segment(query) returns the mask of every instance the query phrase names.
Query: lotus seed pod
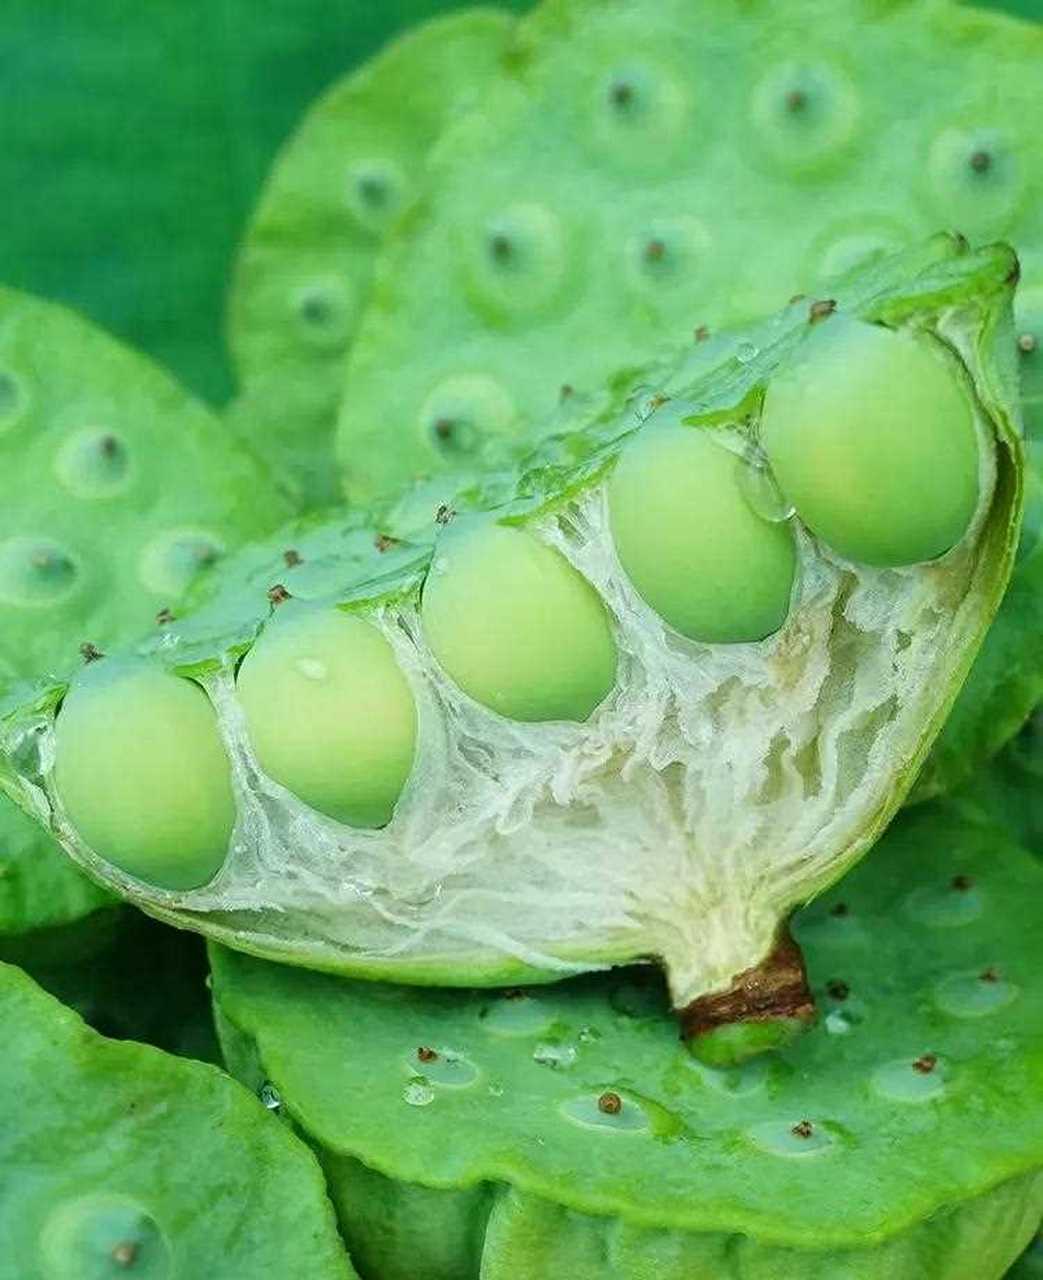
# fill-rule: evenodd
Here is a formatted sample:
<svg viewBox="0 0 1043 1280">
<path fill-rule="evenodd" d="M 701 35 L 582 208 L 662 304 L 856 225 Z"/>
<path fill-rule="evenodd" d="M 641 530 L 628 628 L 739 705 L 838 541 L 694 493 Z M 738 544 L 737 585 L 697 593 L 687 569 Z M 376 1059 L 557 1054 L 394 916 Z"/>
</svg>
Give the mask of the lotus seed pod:
<svg viewBox="0 0 1043 1280">
<path fill-rule="evenodd" d="M 797 558 L 792 529 L 785 521 L 771 522 L 759 514 L 743 491 L 745 474 L 754 472 L 750 464 L 707 434 L 678 425 L 643 434 L 623 453 L 610 481 L 608 497 L 613 539 L 623 567 L 641 596 L 674 628 L 691 639 L 720 643 L 761 640 L 781 627 L 789 611 Z"/>
<path fill-rule="evenodd" d="M 440 540 L 423 594 L 422 617 L 425 636 L 439 664 L 468 695 L 501 715 L 523 722 L 585 721 L 610 692 L 615 682 L 617 655 L 609 618 L 598 594 L 555 548 L 547 546 L 528 532 L 503 526 L 486 526 L 457 531 L 452 529 Z"/>
<path fill-rule="evenodd" d="M 258 954 L 370 978 L 464 986 L 550 982 L 566 974 L 656 956 L 695 1054 L 719 1064 L 783 1042 L 815 1016 L 802 959 L 785 928 L 793 909 L 845 873 L 880 834 L 913 782 L 1000 599 L 1016 552 L 1023 462 L 1013 388 L 1005 382 L 1012 254 L 1001 246 L 976 252 L 945 236 L 866 272 L 840 301 L 858 318 L 951 337 L 981 438 L 980 504 L 966 535 L 946 559 L 893 574 L 840 557 L 799 521 L 755 518 L 787 540 L 797 565 L 785 615 L 762 640 L 692 643 L 655 610 L 686 596 L 687 563 L 663 601 L 641 600 L 620 561 L 610 501 L 621 455 L 673 430 L 734 447 L 729 466 L 755 456 L 762 409 L 818 314 L 808 300 L 742 332 L 616 377 L 602 393 L 574 405 L 568 429 L 507 470 L 473 478 L 424 522 L 411 498 L 370 522 L 363 512 L 304 519 L 227 559 L 197 589 L 194 608 L 134 649 L 150 680 L 202 695 L 177 680 L 192 673 L 207 690 L 235 769 L 236 835 L 218 880 L 171 897 L 123 874 L 79 820 L 80 840 L 62 819 L 62 779 L 48 771 L 55 736 L 61 765 L 61 683 L 9 707 L 0 746 L 10 789 L 38 819 L 50 811 L 71 855 L 148 912 Z M 295 738 L 294 708 L 265 722 L 285 723 L 288 748 L 272 782 L 259 772 L 247 729 L 269 687 L 296 687 L 301 672 L 272 652 L 315 656 L 296 631 L 339 608 L 386 638 L 416 700 L 415 756 L 408 786 L 383 793 L 395 820 L 369 831 L 315 812 L 313 762 L 328 755 L 333 773 L 352 768 L 348 716 L 311 715 L 310 737 Z M 121 814 L 117 785 L 92 796 L 99 821 Z M 739 497 L 769 511 L 770 486 L 743 480 Z M 718 608 L 738 609 L 725 581 Z M 749 345 L 760 354 L 737 362 L 735 349 Z"/>
<path fill-rule="evenodd" d="M 250 740 L 263 770 L 316 810 L 351 826 L 380 827 L 388 823 L 411 770 L 415 753 L 416 711 L 413 695 L 387 640 L 373 624 L 334 610 L 303 607 L 290 600 L 282 605 L 244 660 L 237 674 L 237 695 L 245 713 Z"/>
<path fill-rule="evenodd" d="M 65 698 L 55 728 L 55 787 L 68 820 L 88 846 L 130 875 L 168 889 L 188 889 L 207 882 L 217 873 L 226 855 L 235 815 L 228 763 L 210 704 L 198 685 L 147 666 L 104 661 L 92 664 Z"/>
<path fill-rule="evenodd" d="M 285 481 L 308 506 L 330 501 L 338 492 L 331 448 L 345 356 L 361 321 L 372 289 L 373 263 L 384 238 L 418 197 L 426 153 L 451 121 L 478 101 L 487 85 L 497 76 L 514 20 L 507 14 L 485 9 L 440 17 L 407 32 L 365 66 L 344 78 L 318 100 L 275 162 L 240 251 L 231 294 L 228 337 L 241 388 L 230 419 L 279 470 Z"/>
<path fill-rule="evenodd" d="M 809 329 L 799 356 L 773 380 L 765 400 L 759 438 L 779 485 L 810 529 L 843 556 L 872 565 L 899 566 L 935 559 L 950 550 L 965 535 L 978 503 L 979 460 L 972 403 L 956 369 L 922 339 L 840 316 L 831 316 Z"/>
<path fill-rule="evenodd" d="M 103 1039 L 15 968 L 0 965 L 0 1010 L 9 1040 L 0 1069 L 0 1220 L 4 1276 L 56 1280 L 111 1280 L 130 1275 L 148 1280 L 173 1280 L 204 1275 L 217 1280 L 294 1275 L 306 1254 L 309 1274 L 319 1280 L 351 1280 L 356 1275 L 340 1242 L 316 1162 L 304 1146 L 241 1087 L 211 1066 L 172 1057 L 143 1044 Z M 179 1163 L 176 1180 L 156 1152 L 169 1152 Z"/>
<path fill-rule="evenodd" d="M 271 1082 L 321 1158 L 345 1239 L 362 1273 L 389 1280 L 421 1275 L 437 1280 L 569 1275 L 588 1280 L 805 1277 L 814 1280 L 998 1280 L 1035 1232 L 1043 1209 L 1043 979 L 1035 956 L 1043 866 L 991 828 L 936 806 L 900 816 L 866 862 L 794 919 L 823 1012 L 817 1027 L 781 1050 L 740 1067 L 714 1068 L 692 1058 L 678 1042 L 665 989 L 650 968 L 617 971 L 528 991 L 417 991 L 309 973 L 215 947 L 211 951 L 217 1023 L 230 1069 L 248 1086 Z"/>
<path fill-rule="evenodd" d="M 104 649 L 145 629 L 179 605 L 192 580 L 225 551 L 276 526 L 289 513 L 263 469 L 222 431 L 218 422 L 163 372 L 63 308 L 7 290 L 0 290 L 0 460 L 8 481 L 0 515 L 0 688 L 70 666 L 84 641 Z M 57 963 L 62 948 L 79 961 L 93 945 L 84 922 L 94 917 L 103 943 L 112 922 L 111 897 L 75 873 L 54 843 L 41 832 L 32 837 L 7 799 L 0 801 L 0 954 L 34 963 Z"/>
<path fill-rule="evenodd" d="M 364 503 L 413 479 L 460 467 L 460 453 L 431 432 L 423 408 L 437 389 L 458 376 L 484 379 L 485 395 L 466 415 L 470 463 L 491 466 L 521 440 L 563 429 L 555 408 L 564 389 L 580 403 L 640 347 L 721 333 L 803 290 L 831 299 L 846 275 L 949 225 L 974 238 L 1010 237 L 1021 255 L 1023 303 L 1010 339 L 1034 342 L 1043 257 L 1032 122 L 1041 111 L 1043 28 L 974 9 L 924 0 L 882 6 L 867 0 L 801 0 L 767 11 L 720 7 L 709 0 L 650 0 L 612 7 L 586 0 L 547 0 L 517 28 L 515 75 L 489 86 L 480 107 L 453 123 L 435 148 L 426 178 L 427 198 L 385 244 L 378 268 L 380 283 L 348 353 L 336 449 L 348 499 Z M 1043 696 L 1039 647 L 1013 599 L 1004 607 L 916 792 L 921 799 L 966 783 Z M 512 255 L 509 214 L 521 204 L 540 210 L 540 248 L 530 232 Z M 1019 598 L 1043 594 L 1043 560 L 1018 566 Z M 495 311 L 477 304 L 474 264 L 499 283 Z M 1022 372 L 1029 385 L 1036 356 L 1019 347 Z M 1034 400 L 1025 401 L 1028 422 L 1042 416 Z M 510 406 L 509 418 L 484 408 L 493 403 Z M 529 305 L 542 288 L 549 299 L 542 309 Z M 429 323 L 431 299 L 438 298 L 438 324 Z"/>
</svg>

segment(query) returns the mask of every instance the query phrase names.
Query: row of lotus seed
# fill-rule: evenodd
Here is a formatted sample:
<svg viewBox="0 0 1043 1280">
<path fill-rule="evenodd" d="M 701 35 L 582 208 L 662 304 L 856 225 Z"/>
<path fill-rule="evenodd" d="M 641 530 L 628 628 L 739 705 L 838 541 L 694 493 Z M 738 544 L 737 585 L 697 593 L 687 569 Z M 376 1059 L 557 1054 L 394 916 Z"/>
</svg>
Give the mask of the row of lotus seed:
<svg viewBox="0 0 1043 1280">
<path fill-rule="evenodd" d="M 843 556 L 872 565 L 909 565 L 938 557 L 962 538 L 976 509 L 979 469 L 974 414 L 959 377 L 923 338 L 834 316 L 810 329 L 802 356 L 770 383 L 760 422 L 760 442 L 782 489 L 809 527 Z M 70 819 L 95 852 L 141 878 L 178 889 L 211 879 L 225 859 L 235 814 L 228 765 L 211 705 L 197 685 L 144 664 L 109 660 L 91 665 L 66 698 L 56 724 L 55 785 Z M 252 747 L 263 770 L 315 810 L 351 826 L 373 828 L 388 824 L 414 764 L 418 718 L 413 694 L 388 641 L 372 622 L 338 609 L 290 600 L 282 603 L 238 668 L 237 689 Z M 617 683 L 617 648 L 608 612 L 596 590 L 560 553 L 521 528 L 466 517 L 450 524 L 440 540 L 422 593 L 421 618 L 426 642 L 440 667 L 467 695 L 505 717 L 524 722 L 585 721 Z M 698 642 L 757 642 L 783 626 L 793 598 L 797 556 L 792 525 L 763 518 L 747 500 L 736 455 L 716 442 L 712 431 L 675 422 L 648 423 L 630 439 L 607 483 L 610 524 L 619 560 L 639 594 L 673 629 Z"/>
</svg>

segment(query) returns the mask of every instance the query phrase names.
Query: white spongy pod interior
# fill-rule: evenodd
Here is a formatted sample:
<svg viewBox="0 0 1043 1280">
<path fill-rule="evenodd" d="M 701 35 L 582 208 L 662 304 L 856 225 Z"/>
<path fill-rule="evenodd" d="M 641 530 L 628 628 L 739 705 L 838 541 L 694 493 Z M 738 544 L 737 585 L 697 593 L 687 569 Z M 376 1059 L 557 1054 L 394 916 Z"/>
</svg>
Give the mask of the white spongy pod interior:
<svg viewBox="0 0 1043 1280">
<path fill-rule="evenodd" d="M 895 780 L 925 747 L 924 726 L 946 705 L 974 618 L 977 547 L 996 487 L 991 424 L 979 413 L 981 476 L 978 511 L 963 541 L 940 561 L 898 570 L 874 569 L 842 562 L 794 520 L 800 568 L 789 616 L 779 632 L 756 644 L 699 644 L 672 631 L 637 595 L 615 557 L 603 481 L 528 526 L 564 554 L 600 593 L 614 622 L 619 659 L 617 687 L 586 723 L 523 724 L 507 720 L 464 695 L 439 667 L 425 644 L 416 602 L 383 605 L 372 614 L 393 647 L 416 697 L 420 719 L 416 764 L 390 824 L 379 831 L 355 830 L 317 813 L 261 771 L 250 746 L 230 664 L 202 680 L 216 709 L 231 760 L 239 813 L 228 859 L 218 876 L 204 888 L 176 893 L 140 885 L 82 846 L 48 784 L 53 823 L 85 863 L 149 909 L 198 916 L 244 945 L 322 967 L 362 966 L 374 973 L 432 973 L 466 982 L 512 959 L 552 975 L 642 956 L 663 957 L 678 1004 L 724 986 L 767 953 L 785 912 L 844 870 L 860 853 L 875 816 L 893 805 Z M 46 778 L 53 751 L 45 733 L 40 754 Z"/>
</svg>

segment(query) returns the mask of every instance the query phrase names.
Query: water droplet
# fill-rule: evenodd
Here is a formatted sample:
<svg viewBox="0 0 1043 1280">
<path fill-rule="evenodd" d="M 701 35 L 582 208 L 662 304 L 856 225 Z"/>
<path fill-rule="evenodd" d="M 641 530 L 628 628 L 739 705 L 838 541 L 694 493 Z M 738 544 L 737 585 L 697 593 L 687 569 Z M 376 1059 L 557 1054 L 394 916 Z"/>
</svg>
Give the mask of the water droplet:
<svg viewBox="0 0 1043 1280">
<path fill-rule="evenodd" d="M 702 1082 L 721 1095 L 736 1097 L 745 1097 L 762 1091 L 773 1073 L 772 1067 L 766 1058 L 755 1058 L 740 1066 L 729 1068 L 717 1068 L 706 1065 L 687 1052 L 683 1057 L 687 1065 L 698 1074 Z"/>
<path fill-rule="evenodd" d="M 956 876 L 948 884 L 937 886 L 922 886 L 911 893 L 906 900 L 906 912 L 920 923 L 936 928 L 950 928 L 963 926 L 977 920 L 982 914 L 984 907 L 983 897 L 975 884 L 966 877 Z"/>
<path fill-rule="evenodd" d="M 295 660 L 294 666 L 300 674 L 311 682 L 322 682 L 327 678 L 328 672 L 326 664 L 320 660 L 313 658 L 303 657 Z"/>
<path fill-rule="evenodd" d="M 533 1051 L 533 1058 L 537 1063 L 555 1068 L 562 1068 L 566 1069 L 576 1063 L 577 1051 L 574 1046 L 548 1043 L 539 1043 Z"/>
<path fill-rule="evenodd" d="M 595 1043 L 601 1040 L 602 1036 L 600 1031 L 596 1028 L 591 1026 L 583 1026 L 578 1033 L 578 1038 L 581 1043 Z"/>
<path fill-rule="evenodd" d="M 423 1080 L 418 1078 L 410 1080 L 403 1088 L 403 1100 L 409 1105 L 415 1107 L 426 1107 L 434 1101 L 435 1091 Z"/>
<path fill-rule="evenodd" d="M 946 1091 L 946 1073 L 934 1054 L 925 1054 L 918 1057 L 894 1061 L 881 1065 L 873 1074 L 873 1088 L 879 1095 L 892 1101 L 910 1103 L 925 1102 L 940 1096 Z"/>
<path fill-rule="evenodd" d="M 823 1154 L 834 1146 L 835 1140 L 822 1124 L 804 1118 L 791 1121 L 766 1121 L 747 1129 L 747 1136 L 760 1150 L 772 1155 L 790 1158 L 804 1158 Z"/>
<path fill-rule="evenodd" d="M 842 1035 L 850 1032 L 854 1025 L 852 1020 L 846 1012 L 841 1010 L 833 1010 L 824 1017 L 824 1026 L 829 1035 Z"/>
<path fill-rule="evenodd" d="M 648 1132 L 650 1128 L 649 1118 L 639 1104 L 614 1091 L 606 1091 L 600 1094 L 588 1095 L 564 1101 L 558 1110 L 568 1119 L 583 1126 L 622 1133 L 634 1133 Z"/>
<path fill-rule="evenodd" d="M 547 1033 L 555 1020 L 554 1012 L 539 999 L 524 992 L 511 993 L 503 996 L 487 1007 L 482 1022 L 483 1027 L 489 1032 L 503 1036 L 534 1036 Z"/>
<path fill-rule="evenodd" d="M 282 1104 L 281 1095 L 273 1084 L 269 1081 L 265 1081 L 260 1087 L 258 1091 L 258 1096 L 262 1104 L 268 1109 L 272 1111 L 280 1111 Z"/>
<path fill-rule="evenodd" d="M 941 1010 L 954 1017 L 971 1018 L 986 1016 L 1011 1004 L 1018 996 L 1019 990 L 1017 986 L 1005 980 L 995 969 L 986 969 L 951 975 L 940 982 L 935 989 L 935 1002 Z"/>
<path fill-rule="evenodd" d="M 422 1046 L 411 1048 L 406 1057 L 407 1069 L 421 1072 L 423 1084 L 454 1088 L 464 1088 L 470 1086 L 478 1079 L 479 1069 L 470 1061 L 452 1050 L 439 1047 Z"/>
<path fill-rule="evenodd" d="M 758 349 L 756 345 L 748 341 L 743 341 L 738 344 L 735 354 L 740 363 L 744 364 L 748 364 L 754 360 L 758 354 Z"/>
<path fill-rule="evenodd" d="M 504 1096 L 504 1088 L 502 1084 L 498 1082 L 489 1083 L 488 1090 L 488 1094 L 492 1097 L 499 1098 Z"/>
<path fill-rule="evenodd" d="M 748 506 L 764 520 L 774 523 L 781 523 L 793 517 L 796 508 L 783 495 L 770 468 L 764 462 L 747 457 L 736 460 L 736 475 L 739 488 Z"/>
</svg>

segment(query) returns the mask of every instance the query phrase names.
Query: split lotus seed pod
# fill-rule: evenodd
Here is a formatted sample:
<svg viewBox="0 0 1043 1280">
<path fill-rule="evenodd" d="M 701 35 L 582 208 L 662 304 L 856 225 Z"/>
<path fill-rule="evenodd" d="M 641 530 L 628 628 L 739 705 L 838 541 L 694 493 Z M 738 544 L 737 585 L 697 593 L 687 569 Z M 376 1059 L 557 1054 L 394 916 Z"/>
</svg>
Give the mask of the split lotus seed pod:
<svg viewBox="0 0 1043 1280">
<path fill-rule="evenodd" d="M 811 530 L 842 555 L 870 564 L 898 567 L 944 556 L 964 536 L 978 503 L 979 461 L 976 431 L 970 404 L 944 348 L 915 335 L 840 317 L 828 317 L 815 326 L 799 357 L 774 379 L 765 400 L 758 437 L 779 486 Z"/>
<path fill-rule="evenodd" d="M 386 638 L 370 623 L 333 609 L 303 608 L 293 601 L 286 603 L 242 661 L 236 681 L 238 699 L 243 708 L 251 743 L 263 770 L 319 812 L 356 827 L 381 827 L 389 821 L 414 762 L 416 733 L 416 710 L 413 695 Z"/>
<path fill-rule="evenodd" d="M 652 970 L 628 969 L 524 991 L 415 991 L 306 973 L 215 947 L 211 953 L 219 1030 L 229 1067 L 250 1088 L 275 1090 L 322 1160 L 345 1239 L 360 1271 L 376 1280 L 470 1280 L 542 1275 L 594 1280 L 742 1280 L 797 1276 L 816 1280 L 999 1280 L 1036 1230 L 1043 1207 L 1043 986 L 1036 951 L 1043 866 L 994 830 L 934 807 L 901 816 L 865 862 L 794 921 L 823 1014 L 814 1030 L 777 1053 L 729 1070 L 704 1066 L 679 1045 L 664 990 Z"/>
<path fill-rule="evenodd" d="M 228 337 L 240 384 L 240 395 L 230 412 L 232 421 L 278 469 L 284 481 L 308 506 L 331 500 L 338 492 L 331 448 L 344 360 L 371 293 L 374 260 L 387 233 L 419 196 L 426 153 L 453 118 L 474 104 L 498 72 L 513 19 L 494 10 L 475 10 L 439 18 L 406 33 L 368 64 L 339 82 L 317 102 L 275 163 L 241 249 L 231 295 Z"/>
<path fill-rule="evenodd" d="M 349 1280 L 356 1275 L 339 1240 L 319 1170 L 312 1155 L 248 1093 L 213 1067 L 179 1059 L 143 1045 L 103 1039 L 15 968 L 0 965 L 0 1008 L 8 1040 L 0 1075 L 0 1236 L 5 1244 L 0 1269 L 5 1276 L 46 1280 L 111 1280 L 127 1274 L 147 1280 L 186 1280 L 191 1277 L 279 1279 L 297 1273 L 303 1256 L 316 1280 Z M 177 1161 L 177 1177 L 170 1177 L 171 1161 Z"/>
<path fill-rule="evenodd" d="M 441 667 L 469 696 L 509 719 L 526 722 L 585 721 L 609 694 L 615 682 L 617 656 L 609 616 L 599 595 L 561 553 L 524 530 L 487 525 L 451 531 L 440 540 L 424 589 L 421 615 L 425 637 Z"/>
<path fill-rule="evenodd" d="M 747 460 L 715 441 L 710 433 L 697 433 L 679 424 L 643 434 L 624 451 L 609 483 L 608 498 L 613 539 L 623 567 L 639 593 L 673 628 L 691 639 L 712 642 L 758 641 L 778 630 L 790 609 L 797 559 L 792 529 L 784 519 L 769 520 L 757 510 L 749 490 L 757 473 Z"/>
<path fill-rule="evenodd" d="M 132 875 L 169 889 L 191 888 L 209 881 L 224 862 L 235 812 L 227 760 L 213 710 L 199 685 L 153 667 L 100 660 L 91 664 L 65 697 L 55 736 L 54 776 L 56 791 L 67 819 L 98 854 Z"/>
<path fill-rule="evenodd" d="M 289 513 L 261 466 L 228 438 L 211 414 L 156 367 L 64 308 L 8 290 L 0 290 L 0 460 L 7 480 L 0 518 L 0 689 L 70 667 L 84 642 L 102 650 L 141 631 L 177 607 L 200 570 L 243 540 L 275 527 Z M 62 946 L 79 957 L 92 943 L 82 922 L 95 915 L 100 929 L 111 919 L 111 896 L 76 875 L 42 831 L 31 836 L 22 817 L 3 800 L 0 822 L 0 951 L 9 958 L 57 959 Z"/>
<path fill-rule="evenodd" d="M 377 266 L 380 283 L 348 354 L 338 428 L 338 455 L 348 498 L 365 502 L 410 480 L 467 465 L 492 465 L 519 440 L 562 430 L 559 397 L 581 400 L 642 346 L 719 333 L 809 288 L 828 300 L 847 272 L 950 225 L 973 239 L 1010 237 L 1022 258 L 1022 296 L 1010 341 L 1024 374 L 1027 419 L 1040 417 L 1034 370 L 1043 366 L 1039 300 L 1043 246 L 1037 149 L 1030 122 L 1043 112 L 1043 28 L 940 0 L 843 0 L 724 10 L 711 0 L 641 0 L 619 7 L 587 0 L 549 0 L 517 26 L 511 78 L 490 83 L 481 105 L 446 130 L 425 177 L 427 199 L 390 238 Z M 1043 696 L 1039 648 L 1013 599 L 1003 609 L 916 792 L 922 798 L 966 783 Z M 1019 598 L 1043 597 L 1043 558 L 1018 566 Z M 463 378 L 472 389 L 465 399 L 453 390 Z M 431 299 L 438 298 L 438 324 L 429 323 Z"/>
<path fill-rule="evenodd" d="M 302 521 L 232 558 L 200 584 L 197 608 L 138 645 L 135 658 L 155 681 L 198 680 L 221 726 L 235 798 L 235 838 L 214 884 L 176 890 L 125 874 L 68 805 L 61 779 L 62 683 L 9 710 L 2 733 L 10 790 L 37 816 L 49 814 L 70 853 L 146 911 L 262 955 L 373 978 L 449 986 L 551 981 L 567 974 L 654 955 L 663 964 L 685 1031 L 703 1057 L 718 1063 L 772 1046 L 813 1016 L 799 951 L 785 931 L 787 916 L 850 868 L 879 835 L 911 785 L 999 601 L 1014 557 L 1021 498 L 1021 450 L 1014 397 L 995 338 L 1009 312 L 1011 253 L 1000 246 L 974 253 L 944 236 L 866 273 L 839 301 L 838 314 L 947 339 L 962 356 L 951 376 L 975 421 L 981 460 L 980 503 L 966 534 L 943 560 L 894 572 L 841 558 L 799 522 L 755 517 L 788 541 L 798 565 L 777 588 L 789 605 L 768 636 L 693 640 L 681 633 L 621 557 L 610 510 L 618 469 L 661 430 L 685 431 L 728 454 L 719 513 L 738 521 L 733 468 L 744 460 L 759 473 L 741 486 L 759 505 L 772 489 L 755 454 L 763 409 L 773 384 L 815 339 L 819 310 L 805 299 L 733 340 L 757 349 L 757 359 L 738 360 L 731 342 L 652 365 L 578 407 L 570 429 L 507 471 L 474 479 L 418 529 L 411 502 L 403 506 L 412 541 L 392 514 L 369 525 L 363 512 Z M 316 715 L 311 741 L 297 736 L 309 717 L 286 663 L 312 656 L 294 628 L 339 609 L 381 637 L 382 676 L 372 684 L 371 725 L 358 739 Z M 309 789 L 324 753 L 333 773 L 352 770 L 355 750 L 378 761 L 401 719 L 403 681 L 416 704 L 416 743 L 408 781 L 380 793 L 394 817 L 381 829 L 332 819 Z M 269 685 L 289 724 L 278 761 L 248 731 Z M 671 467 L 652 468 L 642 546 L 651 548 Z M 113 822 L 122 801 L 99 795 L 93 819 Z M 735 610 L 733 575 L 719 580 L 721 615 Z M 688 565 L 679 561 L 675 599 L 685 598 Z M 627 529 L 641 530 L 641 511 L 634 505 Z M 689 524 L 667 532 L 680 545 Z"/>
</svg>

